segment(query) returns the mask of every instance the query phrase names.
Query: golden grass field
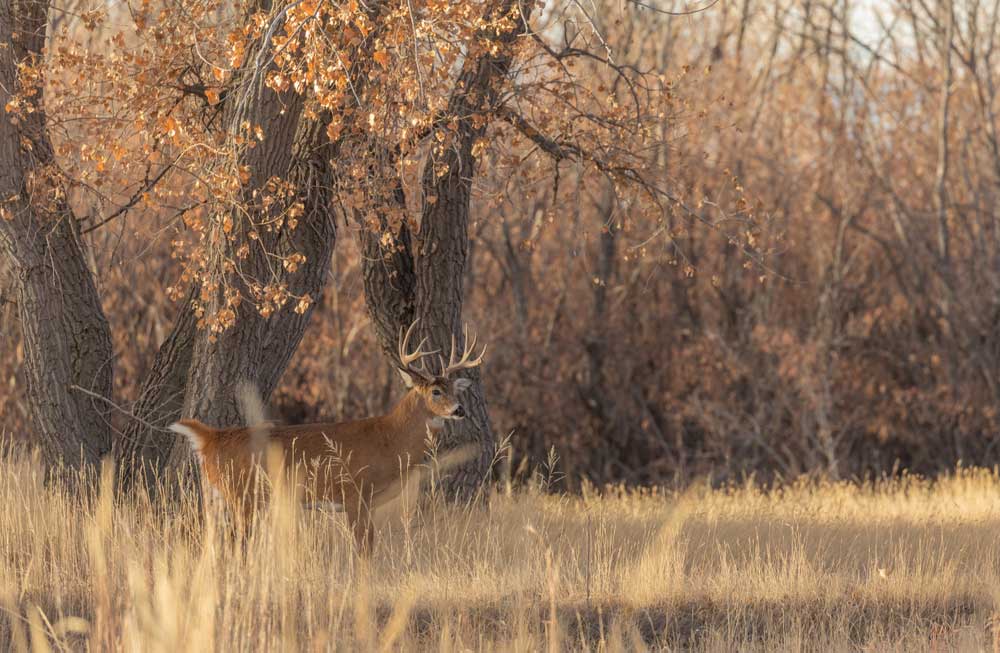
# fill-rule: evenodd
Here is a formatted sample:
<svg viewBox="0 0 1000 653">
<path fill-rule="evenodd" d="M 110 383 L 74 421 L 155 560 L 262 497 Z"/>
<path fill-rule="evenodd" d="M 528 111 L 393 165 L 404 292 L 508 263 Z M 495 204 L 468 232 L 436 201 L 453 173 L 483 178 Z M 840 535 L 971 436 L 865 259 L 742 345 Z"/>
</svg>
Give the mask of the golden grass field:
<svg viewBox="0 0 1000 653">
<path fill-rule="evenodd" d="M 683 493 L 608 491 L 577 496 L 550 495 L 529 487 L 494 496 L 489 507 L 449 508 L 432 501 L 402 502 L 379 515 L 380 537 L 369 564 L 350 554 L 350 539 L 340 516 L 293 509 L 278 499 L 246 547 L 233 544 L 211 512 L 202 520 L 193 494 L 177 503 L 115 502 L 108 474 L 90 495 L 43 483 L 41 468 L 27 453 L 5 446 L 0 467 L 0 650 L 256 651 L 341 650 L 541 651 L 546 650 L 816 650 L 831 651 L 1000 650 L 1000 475 L 986 470 L 963 470 L 935 483 L 912 478 L 868 484 L 801 482 L 768 492 L 749 485 L 722 490 L 695 486 Z"/>
</svg>

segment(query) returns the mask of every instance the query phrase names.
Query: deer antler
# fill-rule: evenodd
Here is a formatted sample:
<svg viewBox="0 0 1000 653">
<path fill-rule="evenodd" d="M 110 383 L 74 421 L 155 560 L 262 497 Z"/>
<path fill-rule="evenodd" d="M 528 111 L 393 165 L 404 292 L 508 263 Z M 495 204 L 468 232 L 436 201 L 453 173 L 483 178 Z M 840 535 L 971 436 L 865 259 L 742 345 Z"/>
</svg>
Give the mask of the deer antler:
<svg viewBox="0 0 1000 653">
<path fill-rule="evenodd" d="M 448 378 L 450 374 L 461 369 L 473 368 L 479 366 L 482 362 L 487 349 L 485 344 L 478 357 L 470 360 L 477 342 L 478 335 L 474 333 L 470 343 L 468 325 L 465 325 L 463 332 L 463 340 L 465 344 L 461 358 L 455 361 L 456 343 L 454 335 L 452 335 L 451 342 L 451 349 L 447 366 L 444 365 L 443 359 L 441 359 L 443 372 L 441 376 Z"/>
<path fill-rule="evenodd" d="M 419 369 L 413 366 L 415 362 L 427 356 L 438 352 L 440 350 L 426 351 L 422 350 L 427 341 L 426 337 L 420 340 L 414 352 L 406 352 L 409 346 L 409 342 L 415 328 L 419 322 L 419 318 L 414 320 L 404 334 L 401 327 L 398 349 L 398 355 L 400 366 L 409 373 L 414 374 L 429 382 L 431 378 L 424 368 L 423 363 Z"/>
</svg>

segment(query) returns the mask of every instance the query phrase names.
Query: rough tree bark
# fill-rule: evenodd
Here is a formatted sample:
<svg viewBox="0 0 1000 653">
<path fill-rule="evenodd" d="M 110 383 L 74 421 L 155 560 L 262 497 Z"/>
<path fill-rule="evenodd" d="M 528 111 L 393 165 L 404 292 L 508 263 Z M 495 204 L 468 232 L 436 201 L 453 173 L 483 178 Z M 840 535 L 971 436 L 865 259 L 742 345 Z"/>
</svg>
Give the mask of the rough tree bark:
<svg viewBox="0 0 1000 653">
<path fill-rule="evenodd" d="M 415 314 L 416 294 L 416 281 L 412 245 L 412 237 L 405 222 L 390 247 L 383 246 L 381 234 L 364 225 L 357 231 L 363 263 L 362 267 L 366 306 L 378 340 L 386 356 L 392 361 L 396 360 L 398 335 L 401 327 L 412 323 Z M 397 206 L 406 206 L 406 199 L 401 183 L 394 190 L 394 200 Z M 388 222 L 383 216 L 380 228 L 383 232 L 389 229 Z"/>
<path fill-rule="evenodd" d="M 35 423 L 35 437 L 48 464 L 62 462 L 72 467 L 97 464 L 110 447 L 109 403 L 112 387 L 112 345 L 109 326 L 100 303 L 77 220 L 67 202 L 59 179 L 52 179 L 53 150 L 47 133 L 44 106 L 39 88 L 34 112 L 15 119 L 8 113 L 0 113 L 0 249 L 12 268 L 26 357 L 25 361 L 26 391 Z M 18 66 L 41 56 L 46 34 L 48 2 L 0 0 L 0 108 L 9 104 L 12 91 L 19 88 Z"/>
<path fill-rule="evenodd" d="M 332 164 L 342 143 L 329 141 L 326 131 L 329 115 L 315 121 L 301 117 L 302 97 L 288 92 L 279 96 L 269 89 L 248 88 L 265 78 L 249 67 L 244 73 L 244 85 L 230 96 L 246 100 L 231 107 L 227 124 L 237 125 L 244 120 L 262 127 L 265 139 L 240 162 L 252 172 L 246 196 L 275 176 L 292 182 L 305 209 L 296 229 L 261 235 L 264 247 L 254 246 L 242 270 L 261 280 L 274 274 L 296 295 L 309 294 L 315 301 L 303 314 L 295 313 L 289 305 L 267 319 L 244 303 L 236 323 L 212 342 L 208 333 L 199 330 L 189 301 L 159 353 L 141 391 L 134 419 L 124 434 L 121 461 L 145 460 L 146 473 L 157 476 L 184 463 L 189 451 L 184 447 L 175 447 L 172 434 L 163 434 L 163 427 L 185 414 L 219 426 L 245 422 L 236 392 L 240 379 L 254 383 L 265 400 L 273 391 L 297 347 L 326 284 L 336 234 L 331 195 L 334 184 Z M 271 269 L 264 250 L 273 254 L 299 252 L 307 258 L 295 273 Z M 361 54 L 351 72 L 354 88 L 363 88 L 372 57 Z M 373 2 L 370 9 L 373 18 L 388 5 Z M 373 48 L 375 33 L 360 47 Z M 234 224 L 245 226 L 242 216 L 234 216 Z M 250 56 L 248 67 L 258 58 Z"/>
<path fill-rule="evenodd" d="M 267 89 L 253 89 L 245 95 L 258 100 L 236 110 L 246 114 L 233 121 L 234 126 L 244 120 L 264 126 L 266 146 L 249 151 L 247 164 L 252 174 L 249 188 L 262 187 L 273 175 L 295 183 L 306 211 L 297 230 L 280 230 L 269 242 L 266 235 L 260 234 L 265 250 L 282 254 L 296 251 L 306 255 L 306 263 L 297 274 L 287 275 L 291 293 L 298 295 L 308 293 L 317 300 L 325 284 L 336 235 L 332 206 L 334 179 L 333 162 L 342 143 L 331 142 L 327 134 L 328 114 L 319 120 L 300 117 L 303 97 L 293 93 L 277 94 Z M 246 421 L 233 388 L 239 379 L 254 382 L 263 400 L 270 395 L 300 341 L 314 306 L 314 302 L 303 315 L 293 315 L 290 307 L 285 309 L 290 315 L 279 322 L 269 321 L 243 304 L 237 324 L 212 342 L 207 333 L 198 335 L 183 413 L 214 425 L 230 425 Z M 360 44 L 349 74 L 353 88 L 363 96 L 374 46 L 381 32 L 377 29 Z M 270 262 L 260 247 L 250 247 L 253 252 L 251 274 L 258 279 L 265 279 L 270 272 Z M 368 9 L 373 24 L 379 25 L 379 13 L 389 9 L 388 3 L 372 3 Z M 265 77 L 264 72 L 250 70 L 251 84 Z M 245 220 L 234 215 L 234 223 L 245 226 Z M 260 47 L 269 48 L 271 44 L 264 42 Z"/>
<path fill-rule="evenodd" d="M 280 318 L 272 322 L 261 315 L 251 301 L 244 301 L 238 306 L 236 322 L 222 333 L 213 334 L 207 329 L 197 332 L 183 413 L 216 426 L 240 425 L 244 421 L 236 388 L 241 380 L 252 382 L 266 398 L 272 389 L 267 383 L 270 376 L 276 384 L 278 374 L 265 375 L 264 346 L 268 331 L 290 331 L 280 334 L 290 340 L 294 350 L 302 333 Z M 257 192 L 263 192 L 272 176 L 289 181 L 295 168 L 296 141 L 299 130 L 303 96 L 293 92 L 278 93 L 264 86 L 266 71 L 256 69 L 255 56 L 251 56 L 249 65 L 243 74 L 247 81 L 238 86 L 226 121 L 234 138 L 239 136 L 240 124 L 260 125 L 266 135 L 263 143 L 245 151 L 239 163 L 250 171 L 250 178 L 243 190 L 243 203 L 252 208 Z M 227 275 L 226 285 L 235 285 L 245 299 L 253 297 L 241 276 L 264 284 L 280 280 L 281 267 L 275 268 L 268 254 L 298 251 L 296 231 L 283 227 L 276 232 L 269 233 L 261 229 L 257 241 L 251 240 L 249 233 L 257 229 L 240 210 L 234 210 L 232 218 L 237 239 L 221 244 L 230 260 L 237 260 L 236 248 L 244 244 L 250 247 L 250 255 L 240 263 L 240 274 Z M 268 218 L 266 209 L 249 209 L 260 223 Z M 325 278 L 330 254 L 326 250 L 322 268 L 314 270 Z M 318 216 L 311 214 L 302 219 L 303 227 Z M 276 317 L 293 312 L 287 304 Z M 323 224 L 329 222 L 324 210 L 319 215 Z M 271 45 L 263 41 L 258 47 L 267 51 Z M 319 243 L 319 254 L 323 254 L 324 243 Z M 278 357 L 287 360 L 278 349 Z M 289 287 L 292 292 L 298 292 L 299 288 Z"/>
<path fill-rule="evenodd" d="M 269 319 L 262 316 L 245 301 L 236 323 L 212 342 L 207 331 L 197 333 L 184 413 L 213 425 L 231 425 L 245 422 L 236 388 L 240 379 L 252 382 L 264 400 L 272 393 L 302 337 L 315 306 L 315 301 L 302 315 L 294 312 L 294 302 Z M 296 157 L 303 156 L 297 164 L 279 175 L 298 185 L 306 207 L 300 226 L 294 230 L 284 229 L 266 243 L 267 252 L 283 254 L 295 252 L 305 255 L 307 261 L 294 274 L 282 271 L 281 278 L 287 282 L 291 293 L 319 299 L 326 283 L 336 235 L 335 223 L 329 211 L 332 182 L 327 146 L 313 139 L 312 132 L 320 132 L 319 125 L 303 125 L 307 134 L 298 141 Z M 266 279 L 270 272 L 258 266 L 252 273 L 257 279 Z"/>
<path fill-rule="evenodd" d="M 267 319 L 246 302 L 241 305 L 236 323 L 213 340 L 207 330 L 198 328 L 190 295 L 167 340 L 162 344 L 151 371 L 143 383 L 135 409 L 136 417 L 123 434 L 120 461 L 130 464 L 140 461 L 148 475 L 161 475 L 167 469 L 180 465 L 187 459 L 187 448 L 173 446 L 174 440 L 161 429 L 184 414 L 218 426 L 243 422 L 237 390 L 241 379 L 255 384 L 264 399 L 273 391 L 303 335 L 316 303 L 299 314 L 289 305 Z M 266 89 L 245 95 L 252 100 L 231 112 L 231 125 L 247 120 L 264 128 L 265 143 L 247 152 L 241 163 L 251 170 L 247 198 L 274 176 L 289 181 L 296 186 L 296 197 L 305 207 L 297 228 L 261 234 L 261 246 L 254 247 L 241 270 L 255 279 L 285 282 L 292 293 L 320 299 L 327 277 L 336 235 L 335 224 L 329 211 L 332 180 L 329 163 L 330 153 L 322 122 L 301 120 L 301 96 L 291 94 L 278 95 Z M 294 272 L 269 266 L 268 254 L 303 253 L 306 261 Z M 245 227 L 242 216 L 234 216 L 234 223 Z"/>
<path fill-rule="evenodd" d="M 362 233 L 366 302 L 382 348 L 393 358 L 398 334 L 413 318 L 420 318 L 420 337 L 427 336 L 431 347 L 447 352 L 454 335 L 457 348 L 462 346 L 463 283 L 468 252 L 468 228 L 472 186 L 476 163 L 472 152 L 475 141 L 483 136 L 499 101 L 501 88 L 509 73 L 513 59 L 512 45 L 523 30 L 517 28 L 498 37 L 499 47 L 466 60 L 440 124 L 454 120 L 458 127 L 441 156 L 427 162 L 422 183 L 425 201 L 414 249 L 409 248 L 409 234 L 404 231 L 396 248 L 379 252 L 377 239 Z M 460 500 L 472 498 L 488 479 L 496 442 L 478 369 L 464 371 L 473 382 L 464 399 L 467 419 L 448 424 L 438 442 L 444 451 L 472 443 L 478 455 L 442 476 L 440 486 L 447 496 Z M 508 15 L 520 9 L 519 24 L 527 24 L 534 3 L 505 0 L 493 4 L 494 15 Z M 447 172 L 440 176 L 437 171 L 447 166 Z"/>
<path fill-rule="evenodd" d="M 158 478 L 162 478 L 168 460 L 174 447 L 175 435 L 165 430 L 166 426 L 178 419 L 181 414 L 197 329 L 197 320 L 191 305 L 195 295 L 193 290 L 189 295 L 170 332 L 159 348 L 153 363 L 141 385 L 132 410 L 134 418 L 129 421 L 115 443 L 115 459 L 122 488 L 127 492 L 142 479 L 144 487 L 153 488 Z"/>
<path fill-rule="evenodd" d="M 262 379 L 274 379 L 269 388 L 261 387 L 268 395 L 299 341 L 310 311 L 301 317 L 287 307 L 274 316 L 267 328 L 284 332 L 289 352 L 278 351 L 275 362 L 263 360 L 266 320 L 246 301 L 239 307 L 236 323 L 213 340 L 206 329 L 199 329 L 192 302 L 196 295 L 192 290 L 140 389 L 132 420 L 123 433 L 116 456 L 122 468 L 121 478 L 127 486 L 136 480 L 140 469 L 149 481 L 187 460 L 187 448 L 174 446 L 176 438 L 162 429 L 183 415 L 194 416 L 214 424 L 234 424 L 241 421 L 236 387 L 241 379 L 260 385 Z M 266 140 L 243 154 L 240 161 L 252 174 L 244 190 L 244 198 L 252 202 L 253 191 L 262 189 L 272 176 L 287 180 L 292 172 L 302 104 L 300 95 L 289 93 L 280 95 L 263 87 L 264 71 L 256 69 L 256 56 L 249 56 L 241 81 L 228 96 L 224 122 L 235 134 L 243 121 L 262 127 Z M 296 248 L 298 237 L 283 231 L 263 235 L 262 247 L 254 246 L 242 270 L 257 280 L 271 277 L 266 254 Z M 307 253 L 307 262 L 296 276 L 308 278 L 294 286 L 315 286 L 307 281 L 310 275 L 324 282 L 332 243 L 320 242 Z M 236 210 L 232 218 L 244 241 L 249 227 Z M 226 243 L 228 257 L 235 259 L 235 245 Z M 244 298 L 250 295 L 245 287 L 241 288 Z M 277 274 L 289 277 L 280 267 Z M 257 48 L 268 48 L 262 41 Z M 303 216 L 303 223 L 313 216 Z M 320 232 L 329 231 L 320 225 Z"/>
<path fill-rule="evenodd" d="M 173 434 L 163 432 L 164 427 L 184 415 L 189 415 L 213 424 L 236 424 L 243 421 L 237 390 L 240 379 L 255 383 L 263 398 L 270 396 L 299 344 L 326 283 L 336 236 L 335 225 L 329 211 L 331 181 L 326 147 L 318 144 L 320 125 L 304 125 L 295 139 L 292 156 L 296 162 L 286 177 L 295 184 L 305 207 L 300 226 L 294 231 L 284 230 L 268 241 L 268 251 L 275 253 L 295 251 L 307 258 L 295 273 L 280 270 L 281 278 L 297 296 L 307 294 L 318 301 L 301 314 L 287 306 L 268 319 L 243 305 L 237 323 L 212 343 L 205 330 L 199 330 L 189 296 L 172 330 L 160 348 L 151 370 L 144 381 L 134 408 L 135 419 L 130 422 L 123 435 L 119 458 L 124 470 L 123 480 L 130 483 L 141 468 L 148 482 L 185 462 L 188 454 L 186 447 L 175 447 Z"/>
</svg>

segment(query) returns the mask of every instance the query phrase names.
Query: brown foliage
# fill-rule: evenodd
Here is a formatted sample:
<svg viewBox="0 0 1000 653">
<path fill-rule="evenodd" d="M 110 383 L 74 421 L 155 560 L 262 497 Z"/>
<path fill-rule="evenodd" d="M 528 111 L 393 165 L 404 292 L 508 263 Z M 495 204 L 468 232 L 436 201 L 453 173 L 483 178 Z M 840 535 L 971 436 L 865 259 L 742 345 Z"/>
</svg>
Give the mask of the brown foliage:
<svg viewBox="0 0 1000 653">
<path fill-rule="evenodd" d="M 995 464 L 1000 360 L 1000 237 L 996 196 L 1000 182 L 993 16 L 976 3 L 955 2 L 953 10 L 926 15 L 921 3 L 896 2 L 879 22 L 861 18 L 853 2 L 760 2 L 752 0 L 681 18 L 612 3 L 599 15 L 553 9 L 534 18 L 538 39 L 519 42 L 515 88 L 473 152 L 478 160 L 466 288 L 465 316 L 491 344 L 483 375 L 497 431 L 511 432 L 515 468 L 525 458 L 538 464 L 554 446 L 569 481 L 671 483 L 706 474 L 719 481 L 751 473 L 787 477 L 817 471 L 843 477 L 905 468 L 933 473 L 964 462 Z M 98 276 L 118 355 L 117 397 L 132 397 L 174 316 L 182 285 L 210 278 L 211 263 L 197 242 L 227 237 L 228 204 L 240 189 L 236 150 L 219 151 L 212 120 L 241 49 L 236 38 L 199 53 L 213 68 L 191 61 L 189 23 L 161 15 L 159 48 L 143 45 L 117 63 L 80 45 L 54 47 L 52 55 L 67 72 L 89 64 L 115 80 L 67 78 L 51 93 L 56 149 L 80 208 L 105 194 L 114 198 L 90 211 L 93 243 Z M 329 122 L 330 137 L 346 137 L 338 208 L 393 242 L 393 231 L 411 220 L 390 197 L 402 176 L 411 210 L 437 198 L 415 196 L 424 160 L 449 147 L 449 126 L 434 123 L 447 97 L 442 72 L 460 59 L 451 44 L 484 26 L 452 2 L 433 31 L 404 13 L 388 18 L 363 115 Z M 326 296 L 273 401 L 288 421 L 356 416 L 383 410 L 399 390 L 367 324 L 356 239 L 341 239 Z M 296 39 L 267 85 L 317 84 L 304 110 L 350 105 L 336 71 L 311 71 L 307 51 L 331 46 L 302 28 L 323 5 L 298 2 L 285 30 Z M 16 372 L 23 361 L 16 334 L 6 328 L 0 347 L 3 428 L 18 433 L 29 429 Z M 259 283 L 253 301 L 263 314 L 313 300 Z M 110 104 L 89 103 L 79 84 L 120 84 Z M 114 115 L 125 106 L 146 122 L 95 121 L 93 111 Z M 143 191 L 164 163 L 187 170 Z M 172 85 L 143 81 L 147 70 L 173 70 Z M 138 194 L 143 220 L 114 214 Z M 203 8 L 191 20 L 234 22 Z M 238 147 L 260 147 L 249 124 Z M 209 326 L 226 326 L 225 306 L 210 315 Z M 426 28 L 417 53 L 407 33 Z M 280 204 L 286 188 L 276 179 L 271 200 Z M 296 220 L 294 204 L 271 219 Z M 391 160 L 373 162 L 370 152 L 385 150 Z"/>
</svg>

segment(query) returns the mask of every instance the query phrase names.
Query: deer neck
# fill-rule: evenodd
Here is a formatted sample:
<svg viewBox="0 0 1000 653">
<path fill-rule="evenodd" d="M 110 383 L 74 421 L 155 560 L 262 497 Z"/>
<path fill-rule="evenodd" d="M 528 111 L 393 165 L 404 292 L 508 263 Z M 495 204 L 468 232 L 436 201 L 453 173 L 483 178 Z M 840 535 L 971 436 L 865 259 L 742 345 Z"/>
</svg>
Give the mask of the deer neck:
<svg viewBox="0 0 1000 653">
<path fill-rule="evenodd" d="M 435 432 L 443 426 L 443 419 L 437 416 L 429 410 L 419 392 L 411 389 L 397 404 L 389 416 L 394 427 L 394 432 L 402 434 L 407 440 L 407 448 L 422 448 L 428 429 Z"/>
</svg>

